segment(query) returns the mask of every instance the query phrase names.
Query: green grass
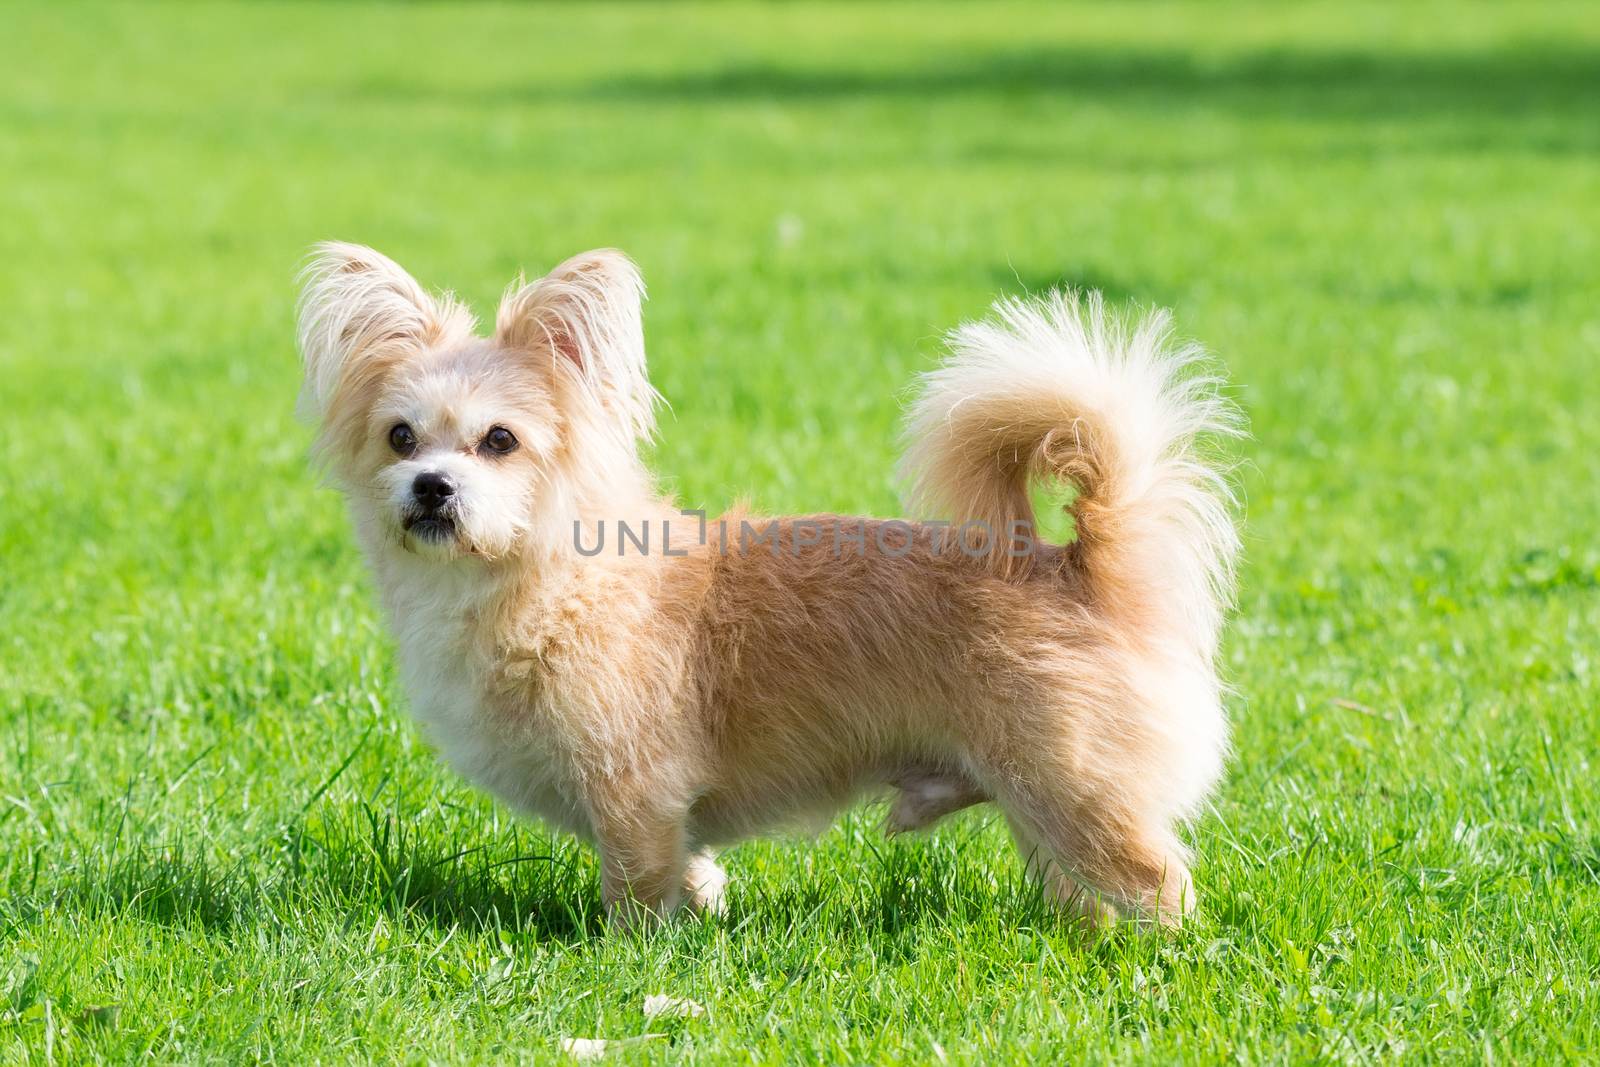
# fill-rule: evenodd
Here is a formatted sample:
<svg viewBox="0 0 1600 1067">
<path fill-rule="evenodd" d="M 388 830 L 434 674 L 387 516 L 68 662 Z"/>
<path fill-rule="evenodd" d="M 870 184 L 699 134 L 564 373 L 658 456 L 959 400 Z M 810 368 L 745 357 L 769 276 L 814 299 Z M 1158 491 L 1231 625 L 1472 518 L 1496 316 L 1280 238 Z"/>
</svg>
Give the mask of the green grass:
<svg viewBox="0 0 1600 1067">
<path fill-rule="evenodd" d="M 0 1054 L 6 1061 L 550 1061 L 562 1036 L 671 1035 L 615 1057 L 657 1063 L 1505 1060 L 1556 1063 L 1600 1054 L 1600 700 L 1600 26 L 1589 4 L 715 5 L 194 4 L 7 8 L 0 43 Z M 438 767 L 406 717 L 391 653 L 338 500 L 306 471 L 307 431 L 292 420 L 294 269 L 307 244 L 331 236 L 370 242 L 487 312 L 508 278 L 596 244 L 626 247 L 646 270 L 652 371 L 673 407 L 653 462 L 686 503 L 893 514 L 897 403 L 946 328 L 1004 294 L 1065 282 L 1102 288 L 1116 303 L 1164 303 L 1225 362 L 1254 430 L 1242 476 L 1249 521 L 1241 603 L 1226 648 L 1236 752 L 1213 809 L 1195 829 L 1202 916 L 1179 934 L 1079 942 L 1041 910 L 993 819 L 974 814 L 921 839 L 885 842 L 866 808 L 814 841 L 756 842 L 731 852 L 732 914 L 637 940 L 602 937 L 595 860 L 574 843 L 513 819 Z M 698 999 L 706 1018 L 647 1027 L 639 1005 L 655 991 Z"/>
</svg>

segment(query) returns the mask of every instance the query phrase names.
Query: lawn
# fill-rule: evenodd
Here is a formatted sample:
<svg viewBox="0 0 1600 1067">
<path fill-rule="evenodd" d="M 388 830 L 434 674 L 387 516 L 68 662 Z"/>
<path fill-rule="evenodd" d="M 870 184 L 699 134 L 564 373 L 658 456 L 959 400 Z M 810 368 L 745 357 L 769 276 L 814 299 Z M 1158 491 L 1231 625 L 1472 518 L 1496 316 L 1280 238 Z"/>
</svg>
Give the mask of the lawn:
<svg viewBox="0 0 1600 1067">
<path fill-rule="evenodd" d="M 9 5 L 0 34 L 0 1051 L 5 1062 L 552 1062 L 563 1037 L 667 1036 L 618 1050 L 615 1062 L 770 1063 L 1579 1060 L 1600 1052 L 1600 211 L 1600 23 L 1589 4 L 504 4 Z M 518 821 L 439 767 L 406 715 L 391 652 L 339 499 L 307 470 L 308 430 L 293 420 L 295 271 L 306 246 L 329 236 L 371 243 L 488 314 L 507 280 L 598 244 L 625 247 L 645 270 L 651 369 L 672 407 L 651 462 L 687 504 L 896 514 L 896 426 L 910 377 L 937 358 L 939 333 L 1001 295 L 1072 283 L 1124 304 L 1162 304 L 1225 365 L 1254 436 L 1241 450 L 1247 562 L 1225 652 L 1235 750 L 1214 806 L 1194 828 L 1201 914 L 1176 934 L 1075 937 L 1034 899 L 995 816 L 975 812 L 920 838 L 885 841 L 868 806 L 814 840 L 771 840 L 731 851 L 731 913 L 637 938 L 603 935 L 595 858 L 571 841 Z M 645 1022 L 640 1005 L 653 992 L 694 998 L 704 1017 Z"/>
</svg>

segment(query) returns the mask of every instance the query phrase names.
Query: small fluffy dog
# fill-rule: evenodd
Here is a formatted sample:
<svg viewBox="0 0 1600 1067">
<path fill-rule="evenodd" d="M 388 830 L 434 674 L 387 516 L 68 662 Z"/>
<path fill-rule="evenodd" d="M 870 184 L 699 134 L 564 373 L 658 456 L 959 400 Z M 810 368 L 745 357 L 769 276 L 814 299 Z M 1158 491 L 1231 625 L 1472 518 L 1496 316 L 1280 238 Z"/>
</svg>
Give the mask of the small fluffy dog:
<svg viewBox="0 0 1600 1067">
<path fill-rule="evenodd" d="M 1165 315 L 1127 324 L 1073 295 L 999 303 L 991 320 L 961 327 L 909 413 L 905 472 L 918 512 L 953 525 L 821 516 L 698 524 L 657 493 L 638 449 L 653 431 L 657 395 L 646 377 L 638 270 L 618 251 L 589 251 L 506 293 L 488 338 L 450 295 L 430 295 L 393 261 L 363 246 L 320 244 L 306 272 L 298 329 L 305 370 L 302 412 L 318 426 L 316 452 L 347 499 L 395 636 L 412 709 L 450 766 L 506 802 L 598 844 L 606 909 L 623 923 L 664 914 L 681 903 L 717 910 L 726 880 L 712 850 L 768 829 L 827 816 L 866 790 L 891 791 L 890 831 L 915 830 L 974 803 L 995 802 L 1049 897 L 1100 922 L 1121 912 L 1173 924 L 1194 904 L 1186 851 L 1174 827 L 1197 810 L 1219 774 L 1227 735 L 1214 663 L 1237 543 L 1224 475 L 1201 454 L 1203 442 L 1236 426 L 1212 379 L 1192 373 L 1198 349 L 1169 346 Z M 1031 493 L 1042 485 L 1066 489 L 1075 536 L 1063 546 L 1034 539 Z"/>
</svg>

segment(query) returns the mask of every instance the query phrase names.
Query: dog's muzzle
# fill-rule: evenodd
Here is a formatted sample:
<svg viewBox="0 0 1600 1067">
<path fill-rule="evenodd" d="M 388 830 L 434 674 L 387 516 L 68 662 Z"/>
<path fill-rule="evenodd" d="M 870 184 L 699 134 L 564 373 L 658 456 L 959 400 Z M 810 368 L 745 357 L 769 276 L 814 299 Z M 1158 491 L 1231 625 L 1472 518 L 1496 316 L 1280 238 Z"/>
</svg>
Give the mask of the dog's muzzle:
<svg viewBox="0 0 1600 1067">
<path fill-rule="evenodd" d="M 417 475 L 412 486 L 411 501 L 402 518 L 402 525 L 406 533 L 423 541 L 438 542 L 453 539 L 456 535 L 456 483 L 447 475 L 438 471 L 426 471 Z"/>
</svg>

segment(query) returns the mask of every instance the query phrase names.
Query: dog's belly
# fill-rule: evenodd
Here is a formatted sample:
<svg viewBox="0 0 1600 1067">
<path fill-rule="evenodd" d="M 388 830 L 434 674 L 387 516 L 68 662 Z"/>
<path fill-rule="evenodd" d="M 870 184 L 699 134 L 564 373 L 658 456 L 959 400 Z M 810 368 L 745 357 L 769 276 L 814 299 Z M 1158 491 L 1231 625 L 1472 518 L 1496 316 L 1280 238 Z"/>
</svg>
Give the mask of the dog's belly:
<svg viewBox="0 0 1600 1067">
<path fill-rule="evenodd" d="M 690 814 L 690 836 L 696 845 L 730 846 L 747 839 L 771 833 L 795 833 L 812 836 L 825 832 L 835 818 L 865 787 L 842 787 L 833 782 L 789 782 L 780 786 L 721 788 L 704 794 L 693 804 Z"/>
<path fill-rule="evenodd" d="M 779 768 L 767 760 L 725 775 L 717 786 L 700 795 L 690 811 L 691 837 L 699 844 L 728 845 L 770 832 L 792 832 L 813 835 L 825 832 L 841 811 L 862 798 L 889 795 L 900 799 L 912 793 L 929 809 L 914 823 L 903 817 L 895 829 L 918 829 L 951 812 L 988 799 L 955 759 L 931 759 L 923 754 L 890 751 L 854 762 L 838 758 L 806 765 L 791 761 Z"/>
</svg>

